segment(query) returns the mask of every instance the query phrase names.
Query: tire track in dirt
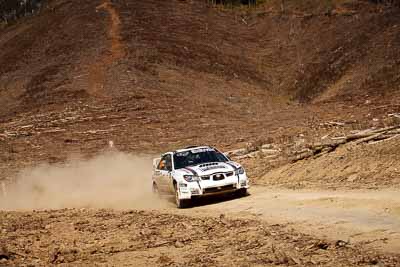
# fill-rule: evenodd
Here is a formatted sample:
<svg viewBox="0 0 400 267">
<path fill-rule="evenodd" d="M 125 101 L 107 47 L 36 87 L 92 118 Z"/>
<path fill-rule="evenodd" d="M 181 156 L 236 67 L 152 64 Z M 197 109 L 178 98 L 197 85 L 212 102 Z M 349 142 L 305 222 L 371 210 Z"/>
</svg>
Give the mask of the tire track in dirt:
<svg viewBox="0 0 400 267">
<path fill-rule="evenodd" d="M 378 191 L 366 190 L 351 191 L 291 190 L 282 190 L 257 186 L 253 186 L 250 191 L 251 195 L 247 197 L 238 199 L 228 199 L 218 198 L 199 201 L 192 209 L 178 210 L 174 207 L 170 208 L 171 213 L 185 214 L 187 216 L 197 216 L 201 214 L 208 216 L 218 216 L 222 214 L 236 218 L 255 218 L 277 224 L 290 225 L 298 231 L 319 238 L 331 240 L 345 240 L 354 244 L 358 244 L 387 253 L 398 253 L 400 249 L 400 202 L 399 191 L 395 189 Z"/>
<path fill-rule="evenodd" d="M 108 13 L 110 20 L 108 28 L 108 37 L 110 40 L 108 51 L 111 53 L 104 53 L 98 61 L 97 63 L 90 65 L 89 70 L 89 84 L 88 93 L 92 95 L 99 96 L 106 96 L 105 85 L 106 83 L 107 67 L 111 65 L 115 62 L 124 57 L 125 53 L 125 48 L 121 40 L 120 28 L 121 22 L 119 14 L 112 4 L 110 0 L 105 0 L 102 4 L 96 7 L 96 11 L 104 10 Z"/>
</svg>

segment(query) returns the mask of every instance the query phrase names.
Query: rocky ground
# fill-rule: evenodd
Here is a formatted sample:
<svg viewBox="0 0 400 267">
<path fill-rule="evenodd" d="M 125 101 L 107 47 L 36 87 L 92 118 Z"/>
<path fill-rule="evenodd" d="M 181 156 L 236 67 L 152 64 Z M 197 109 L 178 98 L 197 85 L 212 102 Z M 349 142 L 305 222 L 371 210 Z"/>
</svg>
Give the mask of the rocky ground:
<svg viewBox="0 0 400 267">
<path fill-rule="evenodd" d="M 78 209 L 65 209 L 56 211 L 16 212 L 0 212 L 0 224 L 2 232 L 0 258 L 2 264 L 20 266 L 38 266 L 60 264 L 67 266 L 76 266 L 96 264 L 104 265 L 167 266 L 250 266 L 273 265 L 334 266 L 397 266 L 400 262 L 400 257 L 393 255 L 383 254 L 365 249 L 361 246 L 349 244 L 344 240 L 329 241 L 317 239 L 311 236 L 299 233 L 282 225 L 248 219 L 236 219 L 223 216 L 217 217 L 194 217 L 145 211 L 125 211 Z"/>
</svg>

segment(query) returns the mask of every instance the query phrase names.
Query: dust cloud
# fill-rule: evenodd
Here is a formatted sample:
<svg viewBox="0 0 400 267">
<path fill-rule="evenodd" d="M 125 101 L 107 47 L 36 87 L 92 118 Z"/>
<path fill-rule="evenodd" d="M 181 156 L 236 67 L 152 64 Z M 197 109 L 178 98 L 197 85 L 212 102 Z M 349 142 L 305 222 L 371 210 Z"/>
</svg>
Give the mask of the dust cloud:
<svg viewBox="0 0 400 267">
<path fill-rule="evenodd" d="M 62 165 L 43 164 L 34 168 L 21 171 L 14 184 L 7 185 L 7 194 L 0 198 L 0 210 L 58 209 L 65 208 L 113 208 L 118 209 L 141 208 L 159 208 L 168 205 L 167 201 L 159 199 L 151 193 L 151 174 L 152 162 L 150 157 L 137 156 L 116 151 L 110 151 L 87 160 L 77 159 L 71 159 Z"/>
</svg>

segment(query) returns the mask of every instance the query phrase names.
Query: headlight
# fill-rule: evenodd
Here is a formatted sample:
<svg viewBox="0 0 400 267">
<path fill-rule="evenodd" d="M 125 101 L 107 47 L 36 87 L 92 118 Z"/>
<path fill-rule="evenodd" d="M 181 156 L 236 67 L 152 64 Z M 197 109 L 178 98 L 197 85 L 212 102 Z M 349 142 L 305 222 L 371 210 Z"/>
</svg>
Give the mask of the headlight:
<svg viewBox="0 0 400 267">
<path fill-rule="evenodd" d="M 245 173 L 245 171 L 243 167 L 239 167 L 241 168 L 236 169 L 235 173 L 236 175 L 240 175 Z"/>
<path fill-rule="evenodd" d="M 183 178 L 188 182 L 200 181 L 200 178 L 198 176 L 190 175 L 184 175 Z"/>
</svg>

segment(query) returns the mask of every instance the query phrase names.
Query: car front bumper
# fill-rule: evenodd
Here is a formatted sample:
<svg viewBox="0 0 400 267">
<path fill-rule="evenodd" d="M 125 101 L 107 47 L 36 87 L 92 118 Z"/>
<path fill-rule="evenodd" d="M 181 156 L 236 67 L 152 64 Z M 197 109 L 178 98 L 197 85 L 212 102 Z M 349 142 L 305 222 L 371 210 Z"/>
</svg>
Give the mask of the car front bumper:
<svg viewBox="0 0 400 267">
<path fill-rule="evenodd" d="M 232 192 L 245 188 L 249 188 L 248 178 L 245 172 L 244 174 L 238 175 L 233 176 L 220 181 L 203 181 L 184 183 L 179 183 L 179 191 L 178 193 L 179 199 L 190 199 L 194 197 L 203 197 L 212 195 L 221 194 Z"/>
</svg>

